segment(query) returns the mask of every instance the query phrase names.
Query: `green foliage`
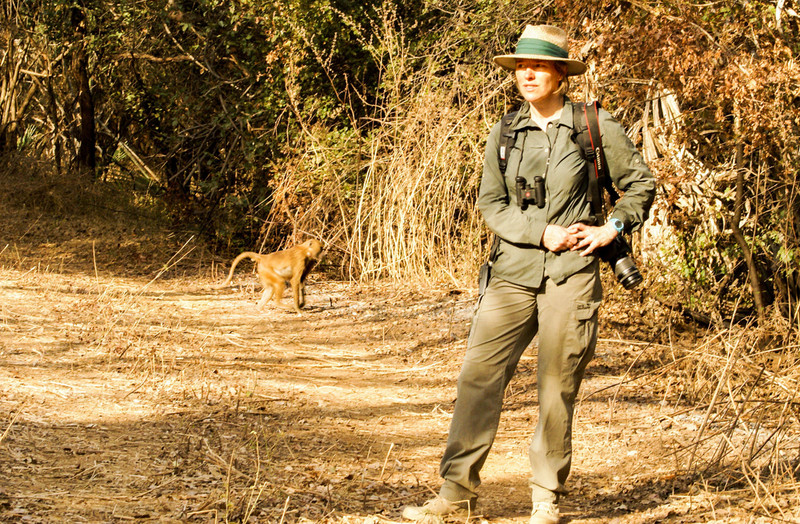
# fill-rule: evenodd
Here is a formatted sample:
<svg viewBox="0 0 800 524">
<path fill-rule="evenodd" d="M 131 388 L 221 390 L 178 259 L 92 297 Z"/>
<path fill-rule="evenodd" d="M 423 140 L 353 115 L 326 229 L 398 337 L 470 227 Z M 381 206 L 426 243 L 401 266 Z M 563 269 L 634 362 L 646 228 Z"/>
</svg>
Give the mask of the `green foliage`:
<svg viewBox="0 0 800 524">
<path fill-rule="evenodd" d="M 38 132 L 35 125 L 30 125 L 25 129 L 24 134 L 17 139 L 17 149 L 19 152 L 23 152 L 32 146 L 32 144 L 36 141 Z"/>
</svg>

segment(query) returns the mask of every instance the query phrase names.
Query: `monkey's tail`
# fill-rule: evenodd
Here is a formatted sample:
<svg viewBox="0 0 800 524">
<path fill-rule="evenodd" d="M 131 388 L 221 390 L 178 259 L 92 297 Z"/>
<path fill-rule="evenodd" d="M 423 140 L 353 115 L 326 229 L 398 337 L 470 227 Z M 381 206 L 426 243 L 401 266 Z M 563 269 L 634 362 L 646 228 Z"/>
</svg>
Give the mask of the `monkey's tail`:
<svg viewBox="0 0 800 524">
<path fill-rule="evenodd" d="M 220 289 L 225 287 L 229 284 L 232 279 L 234 272 L 235 268 L 239 262 L 246 258 L 249 258 L 257 262 L 259 255 L 253 252 L 243 252 L 234 259 L 233 261 L 227 277 L 222 283 L 212 286 L 212 289 Z"/>
</svg>

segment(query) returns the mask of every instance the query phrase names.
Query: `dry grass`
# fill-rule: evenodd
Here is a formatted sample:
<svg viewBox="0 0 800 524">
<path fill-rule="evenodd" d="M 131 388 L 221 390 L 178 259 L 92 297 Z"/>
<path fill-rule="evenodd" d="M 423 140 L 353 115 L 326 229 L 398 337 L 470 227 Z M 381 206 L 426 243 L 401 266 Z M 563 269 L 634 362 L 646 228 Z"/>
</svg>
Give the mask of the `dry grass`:
<svg viewBox="0 0 800 524">
<path fill-rule="evenodd" d="M 759 512 L 778 516 L 790 522 L 793 516 L 786 500 L 796 500 L 800 494 L 800 455 L 798 451 L 798 404 L 796 399 L 800 377 L 800 366 L 796 354 L 796 344 L 787 343 L 788 332 L 784 319 L 777 319 L 772 326 L 757 328 L 750 325 L 737 327 L 718 333 L 697 349 L 686 353 L 687 395 L 705 408 L 704 419 L 692 444 L 682 451 L 689 456 L 687 471 L 698 474 L 704 481 L 717 486 L 723 491 L 739 489 L 749 491 Z"/>
</svg>

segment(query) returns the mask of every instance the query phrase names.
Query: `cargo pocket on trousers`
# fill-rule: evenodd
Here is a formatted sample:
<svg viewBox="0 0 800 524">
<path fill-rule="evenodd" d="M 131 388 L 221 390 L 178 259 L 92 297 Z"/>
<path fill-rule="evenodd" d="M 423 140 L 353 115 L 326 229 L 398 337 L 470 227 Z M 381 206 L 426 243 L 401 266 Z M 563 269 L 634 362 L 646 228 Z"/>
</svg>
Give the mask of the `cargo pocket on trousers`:
<svg viewBox="0 0 800 524">
<path fill-rule="evenodd" d="M 578 328 L 580 348 L 580 355 L 576 363 L 576 371 L 582 374 L 589 360 L 592 358 L 596 344 L 598 329 L 597 314 L 601 301 L 599 300 L 594 300 L 590 301 L 577 301 L 575 313 Z"/>
<path fill-rule="evenodd" d="M 601 301 L 599 300 L 594 300 L 590 301 L 580 301 L 576 302 L 576 317 L 579 321 L 590 320 L 596 313 L 600 305 Z"/>
</svg>

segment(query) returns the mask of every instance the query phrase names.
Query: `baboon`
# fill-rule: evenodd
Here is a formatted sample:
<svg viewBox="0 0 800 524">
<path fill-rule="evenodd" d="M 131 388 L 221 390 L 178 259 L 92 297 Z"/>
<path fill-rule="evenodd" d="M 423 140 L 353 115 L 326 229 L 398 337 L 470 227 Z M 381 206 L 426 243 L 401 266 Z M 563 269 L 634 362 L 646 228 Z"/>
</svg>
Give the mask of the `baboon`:
<svg viewBox="0 0 800 524">
<path fill-rule="evenodd" d="M 269 298 L 273 296 L 276 306 L 280 304 L 287 280 L 291 285 L 294 297 L 294 307 L 296 312 L 300 314 L 300 310 L 305 304 L 305 279 L 320 259 L 323 246 L 319 240 L 311 239 L 301 244 L 279 251 L 268 254 L 260 254 L 253 252 L 243 252 L 234 259 L 228 275 L 225 281 L 215 286 L 214 289 L 221 289 L 230 283 L 236 266 L 242 259 L 249 258 L 257 263 L 257 272 L 264 292 L 258 304 L 259 309 L 265 305 Z"/>
</svg>

